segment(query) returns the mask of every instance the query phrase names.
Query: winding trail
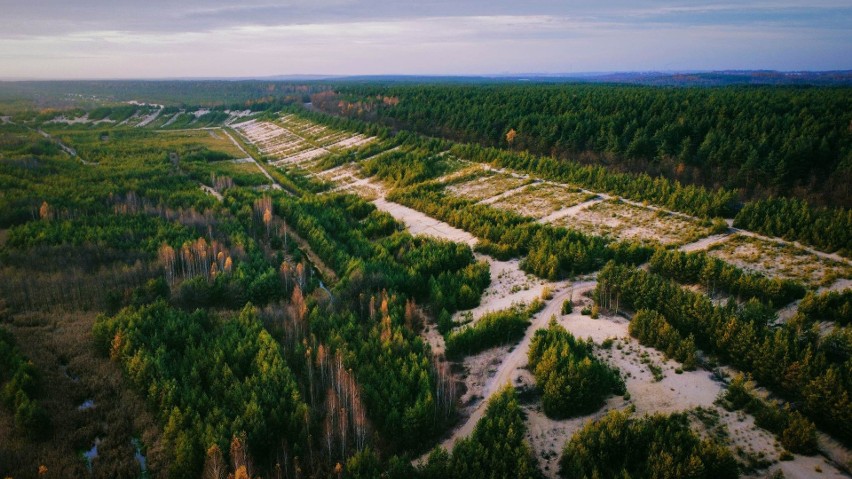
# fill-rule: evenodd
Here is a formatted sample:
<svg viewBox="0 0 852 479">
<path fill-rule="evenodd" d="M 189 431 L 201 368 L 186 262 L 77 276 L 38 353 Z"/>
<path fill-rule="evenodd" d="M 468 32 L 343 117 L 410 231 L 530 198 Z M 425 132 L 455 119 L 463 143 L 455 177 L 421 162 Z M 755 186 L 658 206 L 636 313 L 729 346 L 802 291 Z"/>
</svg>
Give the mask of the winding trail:
<svg viewBox="0 0 852 479">
<path fill-rule="evenodd" d="M 551 317 L 560 315 L 563 302 L 570 297 L 577 301 L 585 292 L 595 289 L 596 281 L 584 281 L 573 285 L 573 290 L 564 290 L 554 295 L 552 299 L 547 302 L 545 308 L 534 316 L 522 340 L 512 349 L 510 353 L 504 356 L 494 375 L 489 379 L 484 391 L 483 397 L 465 422 L 455 429 L 450 436 L 442 441 L 440 446 L 450 450 L 457 440 L 467 437 L 472 433 L 475 426 L 483 416 L 490 398 L 504 386 L 508 384 L 513 385 L 527 363 L 527 358 L 530 344 L 535 331 L 546 327 Z M 428 457 L 428 452 L 415 461 L 420 463 Z"/>
<path fill-rule="evenodd" d="M 77 154 L 76 150 L 66 145 L 59 140 L 48 133 L 39 128 L 37 131 L 40 134 L 45 138 L 53 142 L 59 146 L 61 150 L 70 156 L 76 158 L 80 160 L 82 164 L 92 166 L 98 165 L 98 163 L 85 160 Z"/>
</svg>

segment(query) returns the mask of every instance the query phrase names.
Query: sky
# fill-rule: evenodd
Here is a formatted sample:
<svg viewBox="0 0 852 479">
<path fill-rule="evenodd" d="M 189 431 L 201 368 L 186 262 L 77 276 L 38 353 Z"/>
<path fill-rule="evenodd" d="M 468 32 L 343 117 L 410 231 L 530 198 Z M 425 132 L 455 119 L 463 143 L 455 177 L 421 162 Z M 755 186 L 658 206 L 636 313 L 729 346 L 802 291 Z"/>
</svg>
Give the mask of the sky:
<svg viewBox="0 0 852 479">
<path fill-rule="evenodd" d="M 0 79 L 167 78 L 206 77 L 258 77 L 303 74 L 348 75 L 404 74 L 411 75 L 490 75 L 499 74 L 752 69 L 791 70 L 852 70 L 852 0 L 718 2 L 701 0 L 678 2 L 647 0 L 429 0 L 314 0 L 310 1 L 230 0 L 0 0 Z"/>
</svg>

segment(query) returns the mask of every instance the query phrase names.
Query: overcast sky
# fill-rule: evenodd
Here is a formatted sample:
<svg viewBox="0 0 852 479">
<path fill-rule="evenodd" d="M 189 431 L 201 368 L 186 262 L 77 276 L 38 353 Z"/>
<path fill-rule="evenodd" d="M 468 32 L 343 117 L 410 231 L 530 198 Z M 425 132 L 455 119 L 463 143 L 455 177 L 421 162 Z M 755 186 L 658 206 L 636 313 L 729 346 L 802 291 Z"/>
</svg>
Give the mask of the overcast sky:
<svg viewBox="0 0 852 479">
<path fill-rule="evenodd" d="M 314 0 L 310 1 L 220 0 L 0 0 L 0 78 L 140 78 L 262 76 L 295 74 L 473 74 L 746 69 L 809 70 L 852 69 L 852 0 L 817 0 L 793 2 L 783 0 L 720 2 L 698 0 L 678 2 L 631 0 L 453 0 Z"/>
</svg>

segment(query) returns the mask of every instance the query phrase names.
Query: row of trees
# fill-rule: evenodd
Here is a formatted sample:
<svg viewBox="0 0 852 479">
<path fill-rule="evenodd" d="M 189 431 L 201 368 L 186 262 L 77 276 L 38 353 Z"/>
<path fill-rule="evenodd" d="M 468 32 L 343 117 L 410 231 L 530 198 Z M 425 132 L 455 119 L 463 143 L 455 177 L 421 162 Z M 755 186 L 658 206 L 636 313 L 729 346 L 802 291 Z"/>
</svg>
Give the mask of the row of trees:
<svg viewBox="0 0 852 479">
<path fill-rule="evenodd" d="M 802 300 L 799 304 L 797 314 L 802 316 L 808 322 L 815 322 L 828 321 L 843 326 L 848 326 L 852 321 L 852 290 L 848 289 L 841 291 L 830 291 L 820 294 L 813 292 L 809 292 Z"/>
<path fill-rule="evenodd" d="M 599 420 L 588 423 L 565 444 L 560 461 L 560 476 L 566 478 L 621 477 L 663 477 L 721 479 L 739 477 L 737 462 L 729 450 L 711 439 L 702 439 L 690 429 L 688 417 L 684 414 L 646 416 L 641 418 L 632 417 L 630 411 L 611 411 Z"/>
<path fill-rule="evenodd" d="M 383 180 L 395 187 L 404 187 L 442 176 L 451 171 L 452 166 L 445 156 L 437 154 L 434 145 L 427 145 L 423 147 L 410 147 L 381 154 L 360 163 L 362 170 L 367 174 Z"/>
<path fill-rule="evenodd" d="M 658 177 L 653 177 L 645 173 L 634 174 L 614 172 L 603 166 L 584 165 L 576 162 L 535 155 L 523 152 L 518 153 L 472 144 L 455 144 L 451 150 L 455 155 L 469 160 L 489 163 L 495 167 L 508 168 L 531 173 L 550 180 L 579 185 L 595 191 L 606 192 L 636 201 L 647 201 L 659 206 L 704 218 L 733 216 L 736 206 L 736 192 L 724 189 L 710 190 L 694 185 L 683 185 L 679 181 Z"/>
<path fill-rule="evenodd" d="M 704 295 L 687 290 L 655 274 L 610 263 L 599 274 L 595 300 L 607 304 L 614 295 L 625 308 L 657 310 L 682 337 L 694 335 L 698 348 L 717 355 L 724 361 L 752 374 L 763 385 L 801 405 L 802 412 L 823 428 L 845 442 L 852 440 L 852 409 L 849 393 L 852 388 L 852 358 L 847 354 L 836 354 L 852 344 L 837 347 L 850 339 L 850 335 L 835 335 L 833 340 L 821 339 L 818 326 L 810 322 L 792 321 L 777 327 L 770 326 L 776 318 L 772 310 L 753 299 L 741 306 L 732 301 L 725 305 L 715 305 Z"/>
<path fill-rule="evenodd" d="M 601 162 L 617 169 L 656 174 L 714 188 L 744 189 L 748 195 L 795 194 L 812 197 L 823 203 L 851 206 L 847 186 L 852 180 L 847 160 L 852 149 L 852 138 L 848 133 L 852 100 L 849 88 L 662 88 L 616 85 L 540 85 L 354 85 L 337 88 L 340 95 L 333 111 L 446 138 L 551 156 L 561 159 L 578 158 L 586 162 Z M 350 103 L 361 103 L 361 109 L 347 109 Z"/>
<path fill-rule="evenodd" d="M 541 392 L 543 410 L 548 417 L 560 419 L 575 416 L 589 414 L 599 409 L 611 394 L 624 395 L 626 391 L 625 385 L 617 370 L 598 360 L 593 354 L 594 346 L 592 342 L 579 341 L 552 318 L 547 329 L 541 329 L 535 332 L 528 353 L 529 364 L 535 377 L 537 389 Z"/>
<path fill-rule="evenodd" d="M 735 227 L 762 233 L 766 235 L 780 237 L 793 241 L 799 241 L 829 252 L 835 251 L 847 257 L 852 256 L 852 210 L 848 207 L 820 208 L 812 206 L 805 199 L 785 198 L 770 198 L 747 203 L 740 211 L 734 220 Z M 849 182 L 841 187 L 846 198 L 850 198 Z"/>
<path fill-rule="evenodd" d="M 700 284 L 706 287 L 712 296 L 718 289 L 744 300 L 756 298 L 766 303 L 782 306 L 805 295 L 805 287 L 800 283 L 790 280 L 775 278 L 770 279 L 761 274 L 746 272 L 739 268 L 702 252 L 685 252 L 660 248 L 650 257 L 650 271 L 686 284 Z"/>
<path fill-rule="evenodd" d="M 683 369 L 688 370 L 695 369 L 697 361 L 697 353 L 694 336 L 690 334 L 685 338 L 675 329 L 671 326 L 663 315 L 656 311 L 640 310 L 631 318 L 628 328 L 630 335 L 638 339 L 641 344 L 654 348 L 663 352 L 667 357 L 672 358 L 682 363 Z"/>
<path fill-rule="evenodd" d="M 423 237 L 414 237 L 398 230 L 402 228 L 390 215 L 378 211 L 375 206 L 357 197 L 346 195 L 318 197 L 307 197 L 300 200 L 282 197 L 275 205 L 276 213 L 280 213 L 307 241 L 316 253 L 341 276 L 350 276 L 340 287 L 348 294 L 357 294 L 356 290 L 368 290 L 374 293 L 385 289 L 404 294 L 422 303 L 430 304 L 436 313 L 445 310 L 450 313 L 458 309 L 467 309 L 478 305 L 481 293 L 491 281 L 487 263 L 476 263 L 472 252 L 467 245 Z"/>
</svg>

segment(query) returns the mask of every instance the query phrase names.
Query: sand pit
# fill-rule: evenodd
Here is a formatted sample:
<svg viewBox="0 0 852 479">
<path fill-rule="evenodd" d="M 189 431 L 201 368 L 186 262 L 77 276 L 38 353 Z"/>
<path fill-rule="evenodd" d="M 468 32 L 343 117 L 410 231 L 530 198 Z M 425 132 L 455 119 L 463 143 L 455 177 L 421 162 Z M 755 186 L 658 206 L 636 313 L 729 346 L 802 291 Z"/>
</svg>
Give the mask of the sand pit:
<svg viewBox="0 0 852 479">
<path fill-rule="evenodd" d="M 463 312 L 457 312 L 454 316 L 454 320 L 458 321 L 463 314 L 471 313 L 474 318 L 478 318 L 488 312 L 503 310 L 520 303 L 529 304 L 535 299 L 541 297 L 542 289 L 546 286 L 552 286 L 552 283 L 526 273 L 520 269 L 518 260 L 501 261 L 486 255 L 475 253 L 476 260 L 488 261 L 491 275 L 491 283 L 483 293 L 480 305 L 474 309 Z"/>
</svg>

